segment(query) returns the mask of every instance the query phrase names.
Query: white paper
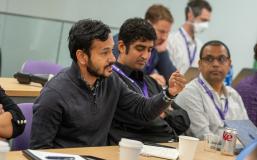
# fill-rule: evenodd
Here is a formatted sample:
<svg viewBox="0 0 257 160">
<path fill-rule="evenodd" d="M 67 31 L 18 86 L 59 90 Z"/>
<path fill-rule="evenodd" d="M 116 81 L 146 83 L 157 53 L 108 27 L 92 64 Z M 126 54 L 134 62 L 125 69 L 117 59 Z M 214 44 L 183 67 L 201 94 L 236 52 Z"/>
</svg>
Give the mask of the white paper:
<svg viewBox="0 0 257 160">
<path fill-rule="evenodd" d="M 143 148 L 141 152 L 141 155 L 147 156 L 158 157 L 167 159 L 171 159 L 174 160 L 178 158 L 179 154 L 178 150 L 177 149 L 162 147 L 153 146 L 147 145 L 143 145 Z"/>
<path fill-rule="evenodd" d="M 30 150 L 31 149 L 27 150 L 37 157 L 43 160 L 50 160 L 45 157 L 50 156 L 54 156 L 63 157 L 61 156 L 66 157 L 74 157 L 75 159 L 76 160 L 86 160 L 78 155 L 68 154 L 59 153 L 47 152 L 44 151 Z"/>
</svg>

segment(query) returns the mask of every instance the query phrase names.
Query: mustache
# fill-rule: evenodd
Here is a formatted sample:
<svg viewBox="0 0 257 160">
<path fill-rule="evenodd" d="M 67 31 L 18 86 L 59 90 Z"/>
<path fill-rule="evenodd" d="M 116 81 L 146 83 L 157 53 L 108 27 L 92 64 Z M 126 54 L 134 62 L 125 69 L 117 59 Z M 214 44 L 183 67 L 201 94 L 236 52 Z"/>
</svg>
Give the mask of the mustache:
<svg viewBox="0 0 257 160">
<path fill-rule="evenodd" d="M 137 60 L 137 62 L 140 62 L 147 63 L 147 59 L 143 58 L 144 57 L 139 57 Z"/>
<path fill-rule="evenodd" d="M 112 65 L 115 63 L 113 62 L 109 63 L 109 64 L 105 66 L 105 68 L 112 67 Z"/>
</svg>

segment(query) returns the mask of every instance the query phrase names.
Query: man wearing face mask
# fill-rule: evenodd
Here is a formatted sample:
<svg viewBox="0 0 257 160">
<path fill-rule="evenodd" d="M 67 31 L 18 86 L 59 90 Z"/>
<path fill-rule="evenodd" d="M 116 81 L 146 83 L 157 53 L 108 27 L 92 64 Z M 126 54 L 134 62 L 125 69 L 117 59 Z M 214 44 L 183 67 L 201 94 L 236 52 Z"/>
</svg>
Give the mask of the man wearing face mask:
<svg viewBox="0 0 257 160">
<path fill-rule="evenodd" d="M 210 20 L 212 9 L 210 5 L 207 1 L 201 0 L 194 0 L 189 2 L 188 2 L 187 6 L 185 9 L 186 22 L 184 23 L 174 35 L 170 35 L 169 37 L 168 44 L 168 48 L 167 48 L 170 54 L 171 61 L 172 61 L 177 69 L 183 74 L 187 71 L 189 67 L 198 67 L 197 61 L 198 63 L 199 52 L 202 45 L 202 43 L 196 38 L 196 34 L 201 33 L 208 28 L 208 25 Z"/>
</svg>

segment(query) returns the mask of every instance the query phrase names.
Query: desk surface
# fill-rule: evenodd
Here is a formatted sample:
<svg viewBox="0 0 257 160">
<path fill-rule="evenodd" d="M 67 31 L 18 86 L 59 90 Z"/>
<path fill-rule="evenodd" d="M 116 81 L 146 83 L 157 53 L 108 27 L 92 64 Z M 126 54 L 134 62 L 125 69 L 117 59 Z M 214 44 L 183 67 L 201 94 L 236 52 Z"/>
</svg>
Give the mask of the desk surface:
<svg viewBox="0 0 257 160">
<path fill-rule="evenodd" d="M 0 83 L 1 87 L 5 90 L 7 95 L 9 96 L 16 97 L 35 97 L 39 95 L 42 88 L 42 86 L 41 85 L 36 83 L 26 84 L 19 84 L 17 80 L 14 78 L 7 78 L 1 77 L 0 79 Z"/>
<path fill-rule="evenodd" d="M 52 152 L 65 153 L 70 154 L 87 155 L 91 155 L 109 160 L 119 160 L 119 150 L 118 146 L 110 146 L 106 147 L 93 147 L 77 148 L 57 149 L 51 149 L 46 151 Z M 203 144 L 203 142 L 200 142 L 197 149 L 194 159 L 195 160 L 235 160 L 235 156 L 227 156 L 223 155 L 219 152 L 210 152 L 204 151 Z M 10 160 L 28 160 L 23 156 L 21 151 L 16 151 L 14 152 L 9 152 L 7 155 L 7 159 Z M 163 159 L 151 157 L 146 157 L 140 156 L 140 160 L 163 160 Z M 175 143 L 170 143 L 166 145 L 175 146 L 176 148 L 177 144 Z"/>
</svg>

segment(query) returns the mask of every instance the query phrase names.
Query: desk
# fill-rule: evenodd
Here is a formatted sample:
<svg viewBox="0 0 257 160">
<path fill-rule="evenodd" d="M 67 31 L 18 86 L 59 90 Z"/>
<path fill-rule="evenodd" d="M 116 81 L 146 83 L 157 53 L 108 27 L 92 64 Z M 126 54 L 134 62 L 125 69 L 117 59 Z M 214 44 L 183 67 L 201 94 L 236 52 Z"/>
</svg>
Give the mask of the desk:
<svg viewBox="0 0 257 160">
<path fill-rule="evenodd" d="M 11 97 L 16 103 L 29 102 L 33 102 L 35 98 L 35 97 L 39 96 L 42 86 L 41 85 L 37 83 L 25 84 L 21 84 L 14 78 L 9 78 L 1 77 L 0 79 L 0 83 L 1 87 L 5 90 L 7 95 Z"/>
<path fill-rule="evenodd" d="M 92 147 L 76 148 L 56 149 L 50 149 L 46 151 L 50 152 L 54 152 L 71 154 L 86 155 L 91 155 L 109 160 L 119 160 L 119 150 L 118 146 L 108 146 L 106 147 Z M 203 146 L 204 148 L 203 142 L 201 141 L 198 146 L 195 156 L 194 160 L 235 160 L 235 156 L 227 156 L 223 155 L 219 152 L 214 152 L 216 153 L 204 151 Z M 7 159 L 10 160 L 28 160 L 23 156 L 21 151 L 15 151 L 13 152 L 9 152 L 7 155 Z M 140 160 L 163 160 L 163 159 L 151 157 L 146 157 L 140 156 Z M 178 143 L 170 143 L 166 145 L 168 145 L 176 147 Z"/>
</svg>

